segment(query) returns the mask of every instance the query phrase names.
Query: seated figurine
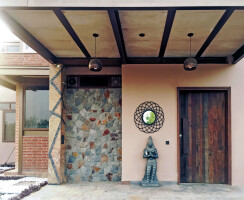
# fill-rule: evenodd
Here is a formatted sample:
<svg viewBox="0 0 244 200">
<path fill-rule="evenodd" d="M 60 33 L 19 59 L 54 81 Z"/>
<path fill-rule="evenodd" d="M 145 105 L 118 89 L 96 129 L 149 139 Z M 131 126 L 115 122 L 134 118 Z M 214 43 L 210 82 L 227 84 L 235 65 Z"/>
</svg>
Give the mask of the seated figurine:
<svg viewBox="0 0 244 200">
<path fill-rule="evenodd" d="M 145 174 L 141 184 L 141 186 L 146 187 L 159 187 L 160 185 L 157 179 L 156 175 L 157 167 L 157 163 L 156 159 L 158 158 L 158 154 L 156 149 L 154 146 L 151 135 L 148 140 L 148 142 L 146 148 L 144 149 L 143 158 L 147 158 L 147 164 L 145 170 Z"/>
</svg>

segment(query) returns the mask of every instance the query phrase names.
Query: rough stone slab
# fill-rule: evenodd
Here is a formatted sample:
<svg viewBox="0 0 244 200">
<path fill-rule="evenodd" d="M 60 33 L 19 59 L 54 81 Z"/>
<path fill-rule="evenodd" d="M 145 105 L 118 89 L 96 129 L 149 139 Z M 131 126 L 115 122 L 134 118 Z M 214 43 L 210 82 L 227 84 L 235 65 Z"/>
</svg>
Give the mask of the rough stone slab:
<svg viewBox="0 0 244 200">
<path fill-rule="evenodd" d="M 65 171 L 69 182 L 77 182 L 78 178 L 81 181 L 121 181 L 121 175 L 122 150 L 121 137 L 122 132 L 121 117 L 121 105 L 118 103 L 121 99 L 121 89 L 67 89 L 65 99 L 67 107 L 72 111 L 72 120 L 66 120 L 66 164 L 66 169 Z"/>
<path fill-rule="evenodd" d="M 184 184 L 178 185 L 175 183 L 162 183 L 162 187 L 154 188 L 144 188 L 138 185 L 124 185 L 120 182 L 84 182 L 76 184 L 64 184 L 60 186 L 53 186 L 49 185 L 44 187 L 39 191 L 32 194 L 24 200 L 38 200 L 40 199 L 45 200 L 50 199 L 54 200 L 71 199 L 85 199 L 114 200 L 112 199 L 121 200 L 130 200 L 134 199 L 139 200 L 194 200 L 198 199 L 201 200 L 244 200 L 244 186 L 240 186 L 238 187 L 226 185 L 209 184 Z"/>
</svg>

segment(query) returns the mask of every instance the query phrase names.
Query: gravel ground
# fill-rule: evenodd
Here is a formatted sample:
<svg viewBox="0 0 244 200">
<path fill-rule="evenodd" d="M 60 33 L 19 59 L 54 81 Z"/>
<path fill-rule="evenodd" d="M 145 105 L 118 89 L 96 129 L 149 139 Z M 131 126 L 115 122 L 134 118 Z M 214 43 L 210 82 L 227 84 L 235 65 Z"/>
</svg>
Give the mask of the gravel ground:
<svg viewBox="0 0 244 200">
<path fill-rule="evenodd" d="M 46 178 L 26 177 L 3 176 L 0 176 L 0 200 L 16 200 L 21 199 L 26 196 L 35 191 L 37 191 L 43 186 L 47 184 L 47 180 Z"/>
<path fill-rule="evenodd" d="M 0 167 L 0 174 L 5 173 L 3 172 L 8 171 L 14 169 L 14 167 Z"/>
</svg>

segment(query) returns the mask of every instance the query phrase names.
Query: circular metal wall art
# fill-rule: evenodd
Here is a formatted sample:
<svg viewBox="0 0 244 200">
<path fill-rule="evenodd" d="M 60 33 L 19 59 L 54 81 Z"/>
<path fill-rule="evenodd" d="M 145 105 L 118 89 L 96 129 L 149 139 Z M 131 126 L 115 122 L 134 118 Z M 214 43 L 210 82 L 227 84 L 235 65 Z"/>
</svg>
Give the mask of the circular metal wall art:
<svg viewBox="0 0 244 200">
<path fill-rule="evenodd" d="M 158 104 L 151 101 L 146 101 L 138 106 L 135 112 L 134 117 L 135 124 L 140 131 L 147 133 L 152 133 L 156 132 L 163 126 L 164 120 L 164 114 L 162 109 Z M 151 116 L 150 114 L 151 112 Z"/>
</svg>

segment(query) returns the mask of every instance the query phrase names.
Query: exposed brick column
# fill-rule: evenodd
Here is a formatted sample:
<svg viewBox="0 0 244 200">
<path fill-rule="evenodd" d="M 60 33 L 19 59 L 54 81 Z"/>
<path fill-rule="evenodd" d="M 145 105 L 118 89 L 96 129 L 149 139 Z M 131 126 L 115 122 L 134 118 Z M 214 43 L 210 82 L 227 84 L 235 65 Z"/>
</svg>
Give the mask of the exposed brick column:
<svg viewBox="0 0 244 200">
<path fill-rule="evenodd" d="M 65 129 L 64 120 L 62 120 L 62 97 L 63 87 L 62 83 L 64 74 L 62 69 L 58 68 L 54 65 L 50 65 L 50 74 L 49 79 L 50 77 L 49 88 L 49 110 L 50 114 L 49 125 L 49 147 L 48 158 L 49 156 L 48 165 L 48 180 L 49 184 L 61 184 L 64 180 L 64 158 L 65 148 L 64 144 L 61 144 L 61 135 L 64 134 Z"/>
<path fill-rule="evenodd" d="M 23 127 L 23 84 L 19 84 L 19 82 L 16 86 L 16 115 L 15 134 L 15 169 L 18 174 L 20 174 L 22 171 L 22 145 Z"/>
</svg>

